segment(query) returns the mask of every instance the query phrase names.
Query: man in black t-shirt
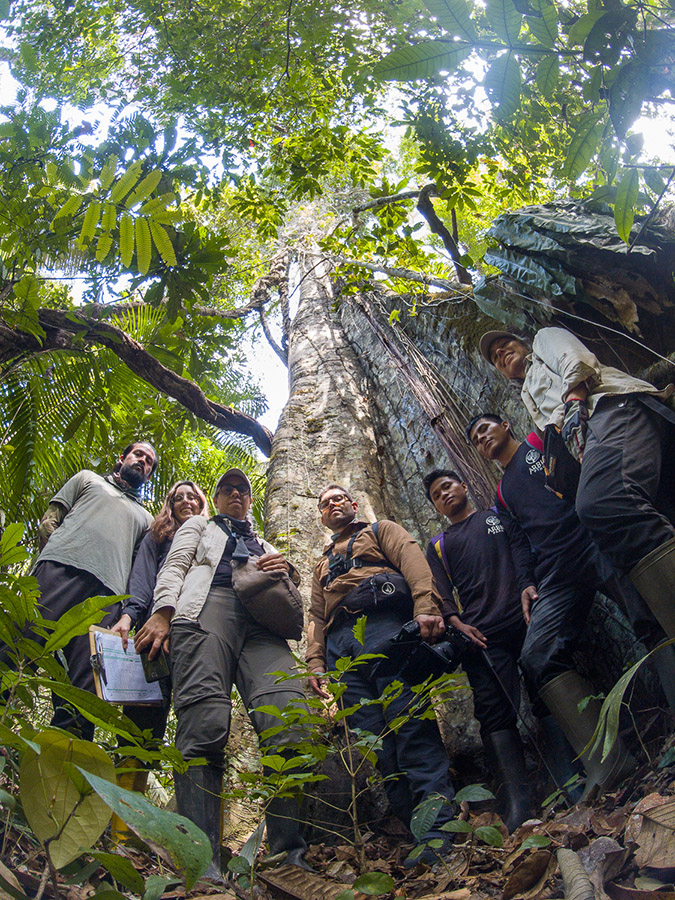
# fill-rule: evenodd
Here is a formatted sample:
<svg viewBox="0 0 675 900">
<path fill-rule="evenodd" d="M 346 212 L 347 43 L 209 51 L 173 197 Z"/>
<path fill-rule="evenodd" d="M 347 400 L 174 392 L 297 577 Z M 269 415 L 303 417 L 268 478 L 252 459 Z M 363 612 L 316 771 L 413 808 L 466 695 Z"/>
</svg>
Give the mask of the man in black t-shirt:
<svg viewBox="0 0 675 900">
<path fill-rule="evenodd" d="M 520 676 L 518 661 L 526 630 L 509 542 L 503 524 L 494 509 L 476 510 L 469 498 L 467 485 L 455 471 L 435 469 L 423 478 L 426 494 L 438 513 L 448 517 L 451 526 L 430 541 L 427 548 L 427 558 L 444 605 L 443 611 L 447 622 L 470 638 L 475 646 L 462 663 L 473 691 L 474 713 L 481 726 L 481 736 L 488 758 L 497 771 L 502 790 L 504 803 L 503 819 L 510 833 L 530 815 L 530 799 L 522 743 L 517 727 L 517 713 L 520 703 Z M 531 710 L 540 719 L 543 735 L 550 751 L 552 772 L 560 786 L 574 776 L 570 748 L 544 704 L 537 700 L 535 691 Z"/>
<path fill-rule="evenodd" d="M 523 671 L 558 722 L 586 769 L 587 779 L 583 800 L 598 790 L 607 790 L 633 771 L 635 762 L 618 739 L 605 761 L 600 761 L 601 751 L 591 754 L 582 752 L 594 733 L 601 701 L 591 700 L 580 713 L 577 705 L 596 691 L 575 669 L 572 654 L 585 623 L 597 590 L 614 597 L 618 589 L 616 578 L 579 521 L 573 508 L 546 488 L 541 439 L 533 431 L 522 444 L 517 442 L 502 417 L 488 413 L 476 417 L 467 425 L 466 436 L 485 459 L 497 461 L 503 468 L 503 475 L 497 491 L 496 506 L 510 541 L 523 612 L 528 627 L 520 658 Z"/>
</svg>

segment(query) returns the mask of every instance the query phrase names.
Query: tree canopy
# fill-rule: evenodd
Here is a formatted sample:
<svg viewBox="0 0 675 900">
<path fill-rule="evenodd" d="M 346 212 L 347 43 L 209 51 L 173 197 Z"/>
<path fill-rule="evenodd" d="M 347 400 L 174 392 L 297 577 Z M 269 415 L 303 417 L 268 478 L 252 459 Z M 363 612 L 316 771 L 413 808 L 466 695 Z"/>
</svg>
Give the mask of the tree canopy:
<svg viewBox="0 0 675 900">
<path fill-rule="evenodd" d="M 47 448 L 50 436 L 77 447 L 72 470 L 131 436 L 139 421 L 156 443 L 194 454 L 201 440 L 228 433 L 239 453 L 270 452 L 270 434 L 254 420 L 265 405 L 258 388 L 242 368 L 242 336 L 254 321 L 285 359 L 290 325 L 289 288 L 296 248 L 328 257 L 347 292 L 378 276 L 414 306 L 436 291 L 467 291 L 479 275 L 509 270 L 509 252 L 489 250 L 488 226 L 502 212 L 571 195 L 611 205 L 619 238 L 633 243 L 644 228 L 633 225 L 636 212 L 649 217 L 666 196 L 673 165 L 649 158 L 633 125 L 640 114 L 658 115 L 672 103 L 673 12 L 666 2 L 491 0 L 486 6 L 459 0 L 298 4 L 288 0 L 258 4 L 89 0 L 15 0 L 2 6 L 6 59 L 21 86 L 17 101 L 0 115 L 0 345 L 6 452 L 0 462 L 13 487 L 2 508 L 14 516 L 26 497 L 32 517 L 52 484 L 66 475 L 59 444 Z M 482 308 L 497 310 L 487 290 Z M 274 338 L 270 315 L 283 336 Z"/>
</svg>

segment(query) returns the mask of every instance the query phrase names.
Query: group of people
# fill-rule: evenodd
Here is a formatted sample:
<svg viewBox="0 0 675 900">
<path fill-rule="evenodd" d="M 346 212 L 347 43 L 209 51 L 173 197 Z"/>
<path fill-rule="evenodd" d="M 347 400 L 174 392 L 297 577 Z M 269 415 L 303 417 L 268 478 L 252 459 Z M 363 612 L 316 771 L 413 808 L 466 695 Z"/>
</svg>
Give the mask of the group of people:
<svg viewBox="0 0 675 900">
<path fill-rule="evenodd" d="M 523 443 L 516 440 L 507 419 L 482 410 L 467 423 L 467 440 L 483 458 L 499 463 L 501 476 L 494 507 L 477 510 L 463 475 L 447 468 L 428 472 L 420 488 L 449 525 L 429 541 L 426 556 L 406 529 L 388 519 L 371 524 L 358 520 L 358 504 L 344 485 L 330 483 L 318 494 L 318 515 L 331 534 L 313 574 L 306 653 L 310 690 L 328 699 L 326 679 L 340 658 L 383 653 L 412 619 L 428 645 L 448 636 L 448 627 L 464 634 L 471 649 L 463 656 L 486 753 L 500 780 L 503 820 L 510 831 L 529 817 L 531 800 L 517 719 L 522 675 L 534 715 L 539 723 L 551 776 L 576 800 L 610 788 L 633 770 L 634 760 L 619 739 L 607 757 L 585 750 L 597 722 L 600 702 L 579 703 L 597 692 L 575 669 L 573 652 L 598 589 L 618 601 L 649 648 L 674 635 L 675 536 L 672 483 L 665 461 L 673 429 L 666 393 L 601 363 L 572 334 L 558 327 L 539 330 L 532 346 L 508 331 L 487 332 L 479 348 L 490 364 L 517 385 L 535 427 Z M 55 619 L 88 596 L 128 594 L 112 626 L 126 644 L 133 628 L 136 652 L 168 653 L 171 675 L 162 682 L 163 706 L 151 712 L 127 709 L 158 741 L 163 735 L 172 690 L 177 721 L 176 746 L 186 760 L 206 759 L 174 777 L 178 810 L 202 828 L 211 840 L 214 858 L 207 876 L 219 878 L 222 778 L 231 714 L 231 689 L 235 683 L 258 734 L 279 723 L 268 710 L 304 702 L 300 683 L 273 674 L 295 670 L 288 642 L 253 617 L 233 587 L 233 568 L 243 552 L 262 571 L 283 573 L 300 582 L 293 565 L 255 533 L 250 518 L 252 486 L 244 471 L 231 467 L 218 479 L 213 498 L 217 514 L 210 517 L 205 494 L 189 479 L 174 484 L 154 522 L 143 507 L 138 494 L 158 464 L 153 446 L 141 440 L 125 448 L 110 475 L 80 471 L 54 496 L 39 528 L 43 548 L 36 567 L 44 617 Z M 433 862 L 452 842 L 442 826 L 456 815 L 449 763 L 434 717 L 406 715 L 415 698 L 407 683 L 386 704 L 375 702 L 392 680 L 380 666 L 370 664 L 349 668 L 340 702 L 350 710 L 350 726 L 383 736 L 377 747 L 378 764 L 393 811 L 407 822 L 418 803 L 435 794 L 445 802 L 410 863 Z M 307 866 L 297 800 L 280 796 L 267 805 L 266 820 L 269 849 L 291 864 Z M 550 491 L 550 463 L 541 437 L 553 428 L 579 469 L 576 502 Z M 77 686 L 94 691 L 87 637 L 73 639 L 65 651 L 70 679 Z M 93 726 L 76 711 L 56 700 L 53 724 L 92 738 Z M 675 663 L 669 646 L 654 657 L 667 700 L 675 707 Z M 367 617 L 362 642 L 355 637 L 354 623 Z M 573 779 L 583 763 L 583 795 Z M 281 734 L 274 744 L 295 739 Z"/>
</svg>

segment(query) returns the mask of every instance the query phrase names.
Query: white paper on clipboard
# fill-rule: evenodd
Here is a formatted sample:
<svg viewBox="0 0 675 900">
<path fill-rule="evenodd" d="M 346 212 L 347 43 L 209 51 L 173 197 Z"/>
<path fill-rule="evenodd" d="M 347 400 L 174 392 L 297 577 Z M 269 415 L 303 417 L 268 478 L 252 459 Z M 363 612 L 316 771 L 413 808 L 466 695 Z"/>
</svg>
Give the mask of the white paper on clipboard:
<svg viewBox="0 0 675 900">
<path fill-rule="evenodd" d="M 101 664 L 99 672 L 103 699 L 111 703 L 140 704 L 161 704 L 162 696 L 158 682 L 146 682 L 140 656 L 135 652 L 133 639 L 129 639 L 126 652 L 124 651 L 121 636 L 100 631 L 94 631 L 96 652 Z"/>
</svg>

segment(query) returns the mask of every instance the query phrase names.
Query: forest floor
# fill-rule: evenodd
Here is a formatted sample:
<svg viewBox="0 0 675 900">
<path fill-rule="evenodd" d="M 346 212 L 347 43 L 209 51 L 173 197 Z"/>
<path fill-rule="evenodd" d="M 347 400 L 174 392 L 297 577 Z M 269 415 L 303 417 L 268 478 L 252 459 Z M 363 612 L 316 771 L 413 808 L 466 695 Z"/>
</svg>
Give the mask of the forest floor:
<svg viewBox="0 0 675 900">
<path fill-rule="evenodd" d="M 675 900 L 675 738 L 669 738 L 649 765 L 641 765 L 617 790 L 592 803 L 568 808 L 549 808 L 541 818 L 529 820 L 509 836 L 494 811 L 470 811 L 464 802 L 462 815 L 474 830 L 458 835 L 450 855 L 432 867 L 420 863 L 414 869 L 404 870 L 403 862 L 413 846 L 410 834 L 394 819 L 385 823 L 387 832 L 365 834 L 365 871 L 383 873 L 393 879 L 394 889 L 378 895 L 388 900 L 395 898 L 410 900 L 545 900 L 572 895 L 560 874 L 558 850 L 565 848 L 574 852 L 588 878 L 585 893 L 573 895 L 584 900 L 641 900 Z M 354 846 L 346 844 L 312 844 L 306 857 L 316 871 L 312 873 L 290 866 L 258 867 L 251 887 L 232 881 L 219 887 L 200 881 L 188 895 L 189 900 L 338 900 L 365 900 L 367 894 L 352 888 L 360 869 Z M 44 863 L 40 853 L 27 847 L 19 828 L 11 840 L 5 840 L 0 875 L 20 890 L 22 896 L 35 897 L 40 889 L 40 878 Z M 129 895 L 120 884 L 110 880 L 110 875 L 93 860 L 80 884 L 58 874 L 58 896 L 63 900 L 87 900 L 94 895 L 101 900 L 122 900 Z M 156 856 L 128 846 L 117 848 L 145 878 L 170 873 Z M 503 838 L 503 846 L 490 846 L 475 833 L 482 826 L 496 826 Z M 162 897 L 180 900 L 186 896 L 182 887 L 168 885 Z M 43 897 L 57 897 L 49 881 L 43 887 Z M 147 893 L 144 900 L 159 900 L 162 891 Z M 11 894 L 0 886 L 0 900 L 10 900 Z"/>
</svg>

